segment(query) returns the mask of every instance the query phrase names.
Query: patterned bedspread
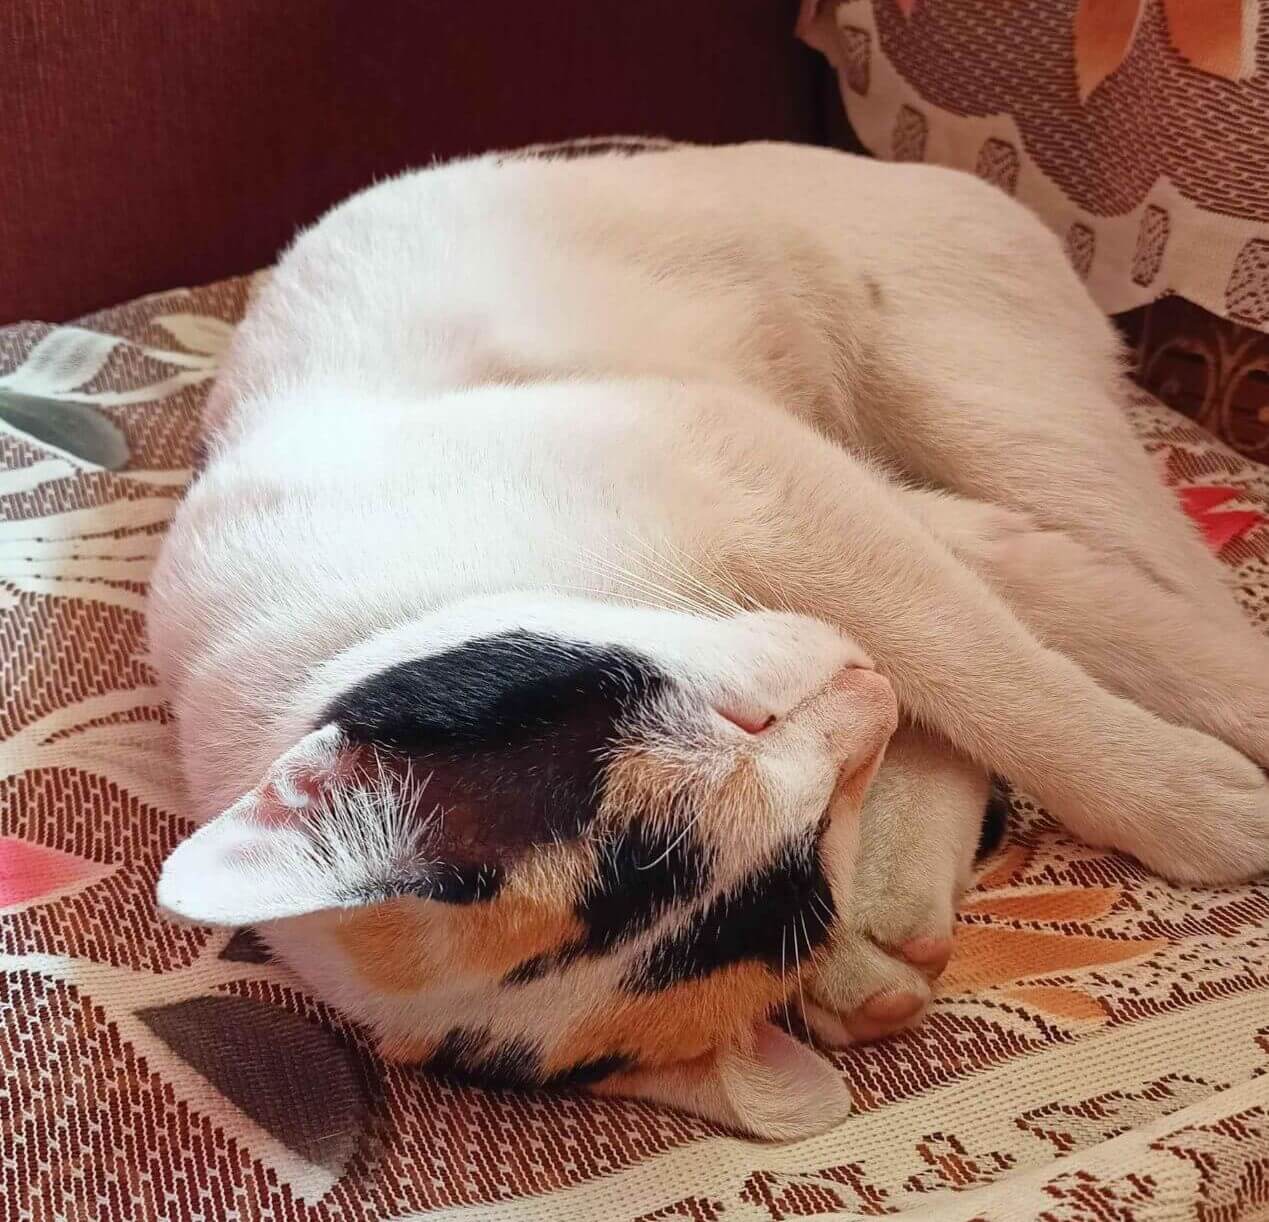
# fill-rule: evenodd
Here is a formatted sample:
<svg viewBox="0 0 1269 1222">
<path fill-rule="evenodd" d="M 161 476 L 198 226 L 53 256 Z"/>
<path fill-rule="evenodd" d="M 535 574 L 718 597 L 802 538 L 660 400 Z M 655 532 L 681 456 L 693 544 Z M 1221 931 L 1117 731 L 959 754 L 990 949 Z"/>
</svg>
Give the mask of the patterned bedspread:
<svg viewBox="0 0 1269 1222">
<path fill-rule="evenodd" d="M 242 1219 L 288 1222 L 429 1216 L 579 1222 L 673 1219 L 716 1222 L 907 1213 L 918 1218 L 1116 1219 L 1264 1217 L 1269 1208 L 1269 884 L 1216 891 L 1173 889 L 1121 859 L 1075 845 L 1026 797 L 1016 797 L 1010 838 L 984 868 L 959 922 L 956 952 L 930 1019 L 916 1031 L 839 1057 L 857 1110 L 836 1132 L 781 1148 L 742 1141 L 695 1120 L 624 1102 L 480 1092 L 379 1062 L 357 1032 L 312 999 L 283 967 L 270 963 L 252 933 L 176 927 L 157 918 L 152 894 L 161 859 L 192 828 L 182 809 L 171 727 L 145 653 L 142 607 L 146 576 L 168 518 L 189 477 L 200 402 L 250 287 L 246 279 L 147 299 L 59 328 L 34 323 L 0 330 L 0 1219 Z M 1229 571 L 1249 613 L 1269 630 L 1269 470 L 1235 456 L 1190 422 L 1144 398 L 1131 411 L 1141 439 Z M 56 414 L 68 403 L 94 407 L 105 470 L 60 447 Z"/>
</svg>

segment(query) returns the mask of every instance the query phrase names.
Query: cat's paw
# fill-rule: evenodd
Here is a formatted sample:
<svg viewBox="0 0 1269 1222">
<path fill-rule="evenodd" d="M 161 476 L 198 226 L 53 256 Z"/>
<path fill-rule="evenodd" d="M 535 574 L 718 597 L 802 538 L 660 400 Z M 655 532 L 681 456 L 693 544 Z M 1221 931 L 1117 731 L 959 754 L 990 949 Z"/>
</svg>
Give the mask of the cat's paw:
<svg viewBox="0 0 1269 1222">
<path fill-rule="evenodd" d="M 1003 831 L 1007 805 L 999 792 L 992 799 L 989 779 L 976 768 L 950 755 L 939 743 L 905 727 L 895 736 L 864 808 L 853 875 L 834 882 L 834 899 L 839 916 L 807 979 L 809 1034 L 824 1044 L 838 1045 L 878 1039 L 914 1024 L 922 1017 L 931 999 L 931 987 L 951 957 L 955 906 L 972 877 L 976 847 L 993 842 Z"/>
<path fill-rule="evenodd" d="M 953 947 L 954 905 L 964 887 L 965 867 L 951 854 L 932 858 L 917 879 L 889 876 L 891 885 L 877 903 L 862 902 L 849 912 L 818 959 L 810 981 L 808 998 L 815 1009 L 806 1017 L 813 1037 L 832 1046 L 876 1040 L 915 1024 L 923 1016 L 931 998 L 931 988 L 948 963 Z"/>
<path fill-rule="evenodd" d="M 1262 650 L 1260 657 L 1247 669 L 1248 678 L 1242 684 L 1232 687 L 1232 691 L 1209 696 L 1197 703 L 1194 724 L 1203 728 L 1263 769 L 1269 770 L 1269 650 Z"/>
<path fill-rule="evenodd" d="M 1143 780 L 1135 796 L 1149 802 L 1149 809 L 1121 822 L 1114 845 L 1132 854 L 1152 870 L 1177 883 L 1215 885 L 1245 882 L 1269 875 L 1269 779 L 1259 765 L 1216 739 L 1191 731 L 1178 731 L 1169 753 L 1148 781 Z"/>
<path fill-rule="evenodd" d="M 843 934 L 817 969 L 811 988 L 806 1021 L 813 1039 L 832 1048 L 873 1041 L 905 1029 L 922 1019 L 931 998 L 931 986 L 946 966 L 952 950 L 951 929 L 934 935 L 920 934 L 894 946 L 882 946 L 860 930 Z"/>
</svg>

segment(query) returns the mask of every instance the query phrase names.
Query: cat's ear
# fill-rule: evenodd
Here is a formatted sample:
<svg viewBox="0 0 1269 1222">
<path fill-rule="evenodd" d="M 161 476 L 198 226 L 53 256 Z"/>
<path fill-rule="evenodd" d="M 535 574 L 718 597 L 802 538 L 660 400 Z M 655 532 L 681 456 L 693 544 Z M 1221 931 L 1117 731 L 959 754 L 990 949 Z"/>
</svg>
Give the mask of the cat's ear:
<svg viewBox="0 0 1269 1222">
<path fill-rule="evenodd" d="M 780 1141 L 800 1139 L 824 1132 L 846 1119 L 853 1103 L 845 1082 L 829 1061 L 769 1021 L 756 1023 L 752 1044 L 720 1052 L 710 1063 L 630 1071 L 591 1086 L 592 1093 L 638 1098 L 679 1109 L 758 1138 Z"/>
<path fill-rule="evenodd" d="M 275 761 L 260 784 L 178 846 L 163 865 L 157 888 L 159 906 L 169 915 L 204 924 L 236 926 L 367 902 L 367 882 L 380 863 L 370 854 L 341 853 L 341 841 L 328 825 L 330 799 L 354 784 L 357 756 L 339 727 L 332 723 L 312 732 Z"/>
</svg>

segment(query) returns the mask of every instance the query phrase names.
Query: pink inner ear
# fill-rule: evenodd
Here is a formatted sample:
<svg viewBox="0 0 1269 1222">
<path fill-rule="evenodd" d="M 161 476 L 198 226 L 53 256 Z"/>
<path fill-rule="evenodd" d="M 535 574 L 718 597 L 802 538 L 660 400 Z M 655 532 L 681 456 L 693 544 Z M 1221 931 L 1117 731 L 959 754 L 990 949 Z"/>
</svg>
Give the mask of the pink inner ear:
<svg viewBox="0 0 1269 1222">
<path fill-rule="evenodd" d="M 862 766 L 851 772 L 842 771 L 838 779 L 831 808 L 835 810 L 838 798 L 844 799 L 850 809 L 855 810 L 862 806 L 866 793 L 881 764 L 885 750 L 883 746 Z"/>
<path fill-rule="evenodd" d="M 358 751 L 349 748 L 339 727 L 333 723 L 309 735 L 276 762 L 261 784 L 252 794 L 250 804 L 243 812 L 245 818 L 266 827 L 294 826 L 301 818 L 300 812 L 311 809 L 326 792 L 351 779 L 357 768 Z"/>
<path fill-rule="evenodd" d="M 763 1064 L 781 1074 L 792 1089 L 814 1092 L 823 1086 L 825 1063 L 819 1054 L 770 1022 L 760 1021 L 756 1026 L 754 1055 Z"/>
<path fill-rule="evenodd" d="M 269 827 L 283 827 L 292 826 L 299 821 L 299 807 L 283 800 L 273 784 L 264 784 L 257 792 L 254 800 L 246 816 L 251 822 Z"/>
</svg>

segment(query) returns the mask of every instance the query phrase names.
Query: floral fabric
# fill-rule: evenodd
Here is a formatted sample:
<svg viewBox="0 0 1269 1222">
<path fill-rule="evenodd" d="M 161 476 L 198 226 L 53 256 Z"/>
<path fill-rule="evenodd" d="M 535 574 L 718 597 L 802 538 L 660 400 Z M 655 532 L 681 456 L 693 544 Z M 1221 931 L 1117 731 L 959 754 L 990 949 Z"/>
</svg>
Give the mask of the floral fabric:
<svg viewBox="0 0 1269 1222">
<path fill-rule="evenodd" d="M 150 563 L 192 467 L 201 401 L 250 287 L 244 280 L 150 298 L 60 328 L 31 324 L 0 330 L 0 1220 L 226 1219 L 319 1222 L 425 1217 L 570 1222 L 756 1222 L 896 1213 L 934 1219 L 1252 1219 L 1269 1211 L 1269 884 L 1210 891 L 1171 888 L 1122 859 L 1074 844 L 1025 796 L 1016 796 L 1009 840 L 987 865 L 960 918 L 956 951 L 929 1020 L 909 1034 L 837 1058 L 857 1108 L 837 1131 L 782 1148 L 743 1141 L 692 1119 L 621 1101 L 481 1092 L 378 1061 L 358 1031 L 313 999 L 250 933 L 175 926 L 158 918 L 152 893 L 161 859 L 190 830 L 177 775 L 173 731 L 144 649 L 143 596 Z M 1145 396 L 1130 411 L 1142 442 L 1228 569 L 1249 614 L 1269 630 L 1269 474 Z M 76 453 L 75 417 L 94 421 L 82 436 L 111 436 L 109 471 Z M 9 422 L 42 406 L 63 423 L 42 441 Z"/>
</svg>

